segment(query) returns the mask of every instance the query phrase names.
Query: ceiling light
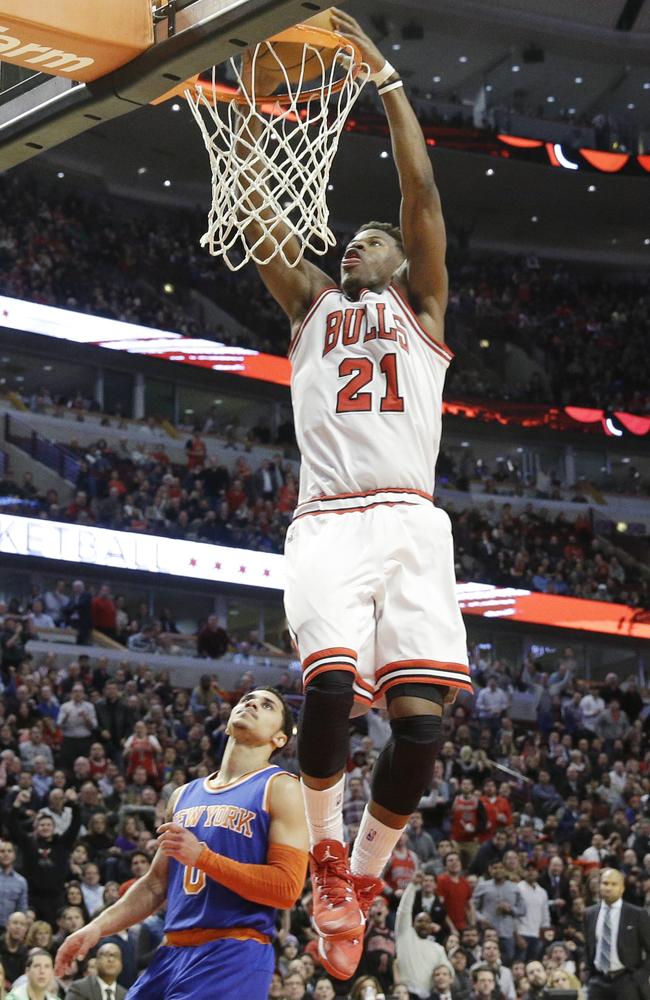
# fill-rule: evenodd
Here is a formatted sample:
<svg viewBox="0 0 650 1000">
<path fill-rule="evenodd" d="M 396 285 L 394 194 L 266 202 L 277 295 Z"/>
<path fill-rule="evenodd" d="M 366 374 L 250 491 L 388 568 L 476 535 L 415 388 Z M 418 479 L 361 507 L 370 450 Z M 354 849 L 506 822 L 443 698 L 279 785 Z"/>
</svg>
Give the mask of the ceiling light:
<svg viewBox="0 0 650 1000">
<path fill-rule="evenodd" d="M 440 75 L 436 75 L 432 77 L 434 83 L 438 83 L 441 82 L 441 77 Z"/>
<path fill-rule="evenodd" d="M 581 76 L 576 76 L 574 80 L 575 83 L 578 84 L 582 84 L 583 82 L 583 77 Z"/>
<path fill-rule="evenodd" d="M 487 339 L 481 339 L 479 342 L 479 346 L 483 349 L 487 349 L 490 345 L 490 341 Z"/>
<path fill-rule="evenodd" d="M 171 110 L 174 112 L 179 112 L 181 109 L 181 105 L 177 103 L 175 103 L 171 106 Z"/>
<path fill-rule="evenodd" d="M 330 192 L 334 190 L 334 185 L 330 183 L 330 184 L 327 185 L 327 190 Z"/>
<path fill-rule="evenodd" d="M 389 157 L 389 153 L 385 150 L 380 153 L 380 158 L 385 159 L 386 159 Z"/>
<path fill-rule="evenodd" d="M 516 73 L 520 71 L 520 66 L 516 64 L 511 67 L 511 71 L 514 73 Z"/>
<path fill-rule="evenodd" d="M 62 179 L 65 177 L 65 173 L 63 171 L 59 171 L 58 173 L 57 171 L 57 178 Z"/>
<path fill-rule="evenodd" d="M 549 95 L 546 100 L 547 100 L 547 103 L 554 103 L 555 101 L 555 97 L 551 95 Z"/>
<path fill-rule="evenodd" d="M 400 43 L 393 43 L 392 48 L 393 51 L 400 51 L 401 47 Z"/>
<path fill-rule="evenodd" d="M 575 115 L 576 111 L 576 108 L 574 107 L 570 107 L 568 110 L 568 114 L 571 115 Z"/>
<path fill-rule="evenodd" d="M 461 443 L 461 447 L 465 448 L 470 447 L 470 442 L 466 441 L 462 441 Z"/>
<path fill-rule="evenodd" d="M 535 223 L 539 221 L 539 217 L 537 215 L 533 215 L 531 218 L 531 222 Z"/>
<path fill-rule="evenodd" d="M 650 90 L 650 81 L 646 81 L 645 83 L 644 81 L 643 88 L 645 90 Z"/>
<path fill-rule="evenodd" d="M 494 169 L 492 168 L 488 168 L 485 173 L 486 173 L 486 176 L 493 176 L 494 174 Z"/>
<path fill-rule="evenodd" d="M 137 171 L 138 175 L 143 175 L 147 173 L 147 167 L 145 166 L 140 166 Z"/>
<path fill-rule="evenodd" d="M 594 184 L 590 184 L 587 189 L 589 193 L 593 193 L 597 190 L 595 185 Z"/>
<path fill-rule="evenodd" d="M 645 238 L 644 241 L 644 245 L 650 245 L 650 238 Z"/>
<path fill-rule="evenodd" d="M 166 179 L 163 181 L 163 185 L 166 187 L 170 187 L 172 182 L 171 181 L 170 179 Z"/>
<path fill-rule="evenodd" d="M 52 371 L 52 365 L 44 365 L 43 367 L 43 371 L 50 372 L 48 371 Z"/>
<path fill-rule="evenodd" d="M 616 530 L 621 533 L 625 533 L 626 532 L 628 528 L 628 524 L 627 523 L 623 521 L 619 521 L 616 525 Z"/>
<path fill-rule="evenodd" d="M 174 290 L 174 285 L 170 282 L 166 282 L 163 286 L 163 291 L 167 294 L 173 294 Z"/>
<path fill-rule="evenodd" d="M 631 102 L 627 104 L 627 109 L 630 110 L 634 110 L 635 108 L 635 104 L 632 102 Z"/>
<path fill-rule="evenodd" d="M 488 84 L 485 89 L 487 91 L 485 92 L 490 92 L 493 90 L 493 86 L 490 84 Z"/>
<path fill-rule="evenodd" d="M 461 63 L 467 63 L 468 59 L 468 57 L 464 55 L 460 56 L 458 61 Z"/>
</svg>

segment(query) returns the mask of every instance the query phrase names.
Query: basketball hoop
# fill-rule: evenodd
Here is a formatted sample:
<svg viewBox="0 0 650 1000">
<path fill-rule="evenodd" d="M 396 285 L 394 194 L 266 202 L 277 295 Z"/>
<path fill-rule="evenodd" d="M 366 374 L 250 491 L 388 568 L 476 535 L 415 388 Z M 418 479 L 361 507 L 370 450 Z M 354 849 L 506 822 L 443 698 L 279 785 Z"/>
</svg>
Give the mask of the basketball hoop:
<svg viewBox="0 0 650 1000">
<path fill-rule="evenodd" d="M 212 201 L 207 230 L 200 242 L 213 255 L 222 256 L 227 266 L 236 272 L 250 260 L 265 265 L 278 255 L 288 267 L 296 267 L 307 249 L 321 256 L 336 242 L 330 229 L 326 193 L 331 167 L 348 114 L 369 75 L 357 46 L 335 31 L 305 23 L 296 26 L 254 46 L 251 59 L 251 82 L 247 88 L 235 59 L 230 60 L 238 88 L 232 88 L 218 82 L 213 68 L 211 85 L 199 80 L 184 92 L 208 150 L 212 174 Z M 259 95 L 255 90 L 256 67 L 271 68 L 282 77 L 281 92 Z M 262 235 L 249 245 L 244 234 L 252 221 L 262 228 Z M 287 252 L 289 244 L 295 237 L 300 247 L 297 257 Z"/>
</svg>

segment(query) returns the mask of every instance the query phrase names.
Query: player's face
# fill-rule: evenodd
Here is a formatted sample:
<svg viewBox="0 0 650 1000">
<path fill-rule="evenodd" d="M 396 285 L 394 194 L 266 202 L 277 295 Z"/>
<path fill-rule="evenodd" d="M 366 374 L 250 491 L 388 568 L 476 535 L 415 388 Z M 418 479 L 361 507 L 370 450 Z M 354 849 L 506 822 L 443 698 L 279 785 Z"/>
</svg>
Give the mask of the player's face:
<svg viewBox="0 0 650 1000">
<path fill-rule="evenodd" d="M 245 694 L 232 711 L 228 721 L 227 731 L 229 735 L 234 736 L 239 740 L 254 745 L 261 745 L 273 742 L 274 738 L 283 736 L 282 731 L 284 719 L 284 712 L 282 704 L 275 693 L 263 690 L 255 690 Z"/>
<path fill-rule="evenodd" d="M 356 234 L 346 247 L 341 264 L 341 287 L 346 294 L 354 296 L 363 288 L 374 290 L 380 290 L 386 286 L 394 273 L 403 261 L 403 255 L 393 237 L 381 230 L 367 229 Z"/>
</svg>

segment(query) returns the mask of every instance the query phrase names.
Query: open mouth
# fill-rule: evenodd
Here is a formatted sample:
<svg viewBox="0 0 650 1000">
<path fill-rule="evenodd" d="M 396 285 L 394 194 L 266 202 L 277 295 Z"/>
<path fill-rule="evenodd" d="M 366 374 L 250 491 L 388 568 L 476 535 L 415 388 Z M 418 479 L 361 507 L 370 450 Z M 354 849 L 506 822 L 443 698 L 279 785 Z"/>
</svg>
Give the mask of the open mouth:
<svg viewBox="0 0 650 1000">
<path fill-rule="evenodd" d="M 355 267 L 361 263 L 361 258 L 355 255 L 351 255 L 346 257 L 342 259 L 342 267 L 346 268 Z"/>
</svg>

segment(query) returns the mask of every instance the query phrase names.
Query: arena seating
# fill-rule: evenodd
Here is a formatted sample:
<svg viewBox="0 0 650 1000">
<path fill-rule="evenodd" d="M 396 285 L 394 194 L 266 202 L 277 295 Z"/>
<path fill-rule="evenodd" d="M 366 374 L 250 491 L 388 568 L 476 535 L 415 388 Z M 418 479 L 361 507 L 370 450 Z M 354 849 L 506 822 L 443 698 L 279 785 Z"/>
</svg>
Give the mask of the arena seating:
<svg viewBox="0 0 650 1000">
<path fill-rule="evenodd" d="M 459 361 L 451 370 L 446 389 L 448 398 L 495 398 L 617 408 L 642 413 L 650 409 L 650 364 L 645 346 L 647 303 L 641 283 L 568 262 L 540 261 L 533 253 L 524 259 L 459 253 L 451 247 L 449 257 L 451 289 L 447 326 L 450 345 L 459 352 Z M 199 321 L 188 295 L 192 288 L 204 293 L 252 331 L 240 336 L 250 346 L 274 353 L 286 352 L 289 326 L 252 269 L 234 275 L 198 248 L 197 241 L 202 219 L 185 214 L 147 217 L 120 201 L 95 198 L 90 200 L 36 188 L 15 178 L 4 181 L 0 197 L 0 293 L 189 334 L 200 334 L 228 343 L 238 338 L 222 324 Z M 340 249 L 319 260 L 321 266 L 336 275 Z M 165 285 L 174 287 L 172 296 L 165 293 Z"/>
</svg>

